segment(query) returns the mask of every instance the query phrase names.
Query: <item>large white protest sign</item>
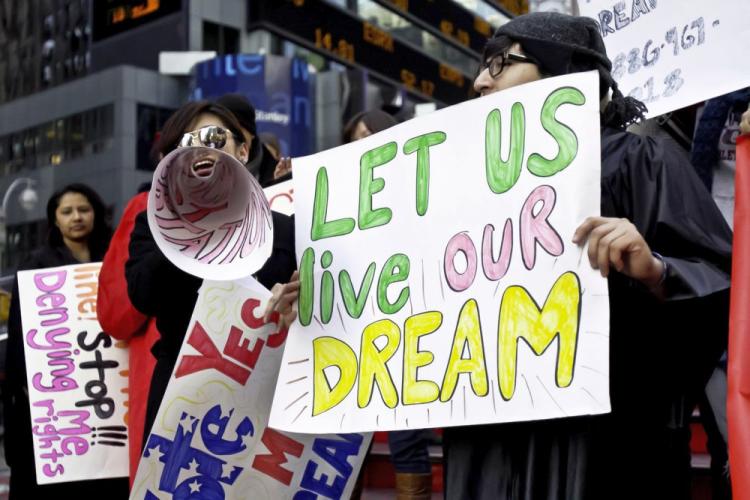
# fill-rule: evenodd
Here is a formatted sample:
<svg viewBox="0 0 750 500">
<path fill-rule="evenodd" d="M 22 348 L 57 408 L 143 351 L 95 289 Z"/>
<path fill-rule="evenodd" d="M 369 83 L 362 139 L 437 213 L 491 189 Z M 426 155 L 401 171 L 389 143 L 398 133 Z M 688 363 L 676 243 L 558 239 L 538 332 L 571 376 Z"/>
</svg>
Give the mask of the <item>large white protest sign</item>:
<svg viewBox="0 0 750 500">
<path fill-rule="evenodd" d="M 31 416 L 37 484 L 42 484 L 128 476 L 126 409 L 128 382 L 128 351 L 125 343 L 114 341 L 102 331 L 96 316 L 99 263 L 84 264 L 18 272 L 18 283 Z"/>
<path fill-rule="evenodd" d="M 608 412 L 608 293 L 606 281 L 591 269 L 580 248 L 570 242 L 576 228 L 587 216 L 600 214 L 600 141 L 598 77 L 591 72 L 544 80 L 454 106 L 402 124 L 357 142 L 295 161 L 296 240 L 301 284 L 298 321 L 289 333 L 271 415 L 272 427 L 297 432 L 341 432 L 417 428 L 552 418 Z"/>
<path fill-rule="evenodd" d="M 236 282 L 218 282 L 204 281 L 183 346 L 140 462 L 131 497 L 138 499 L 205 498 L 216 499 L 349 498 L 361 464 L 369 446 L 371 435 L 358 434 L 338 435 L 296 435 L 277 431 L 267 426 L 273 394 L 287 331 L 277 331 L 276 323 L 264 323 L 262 317 L 269 292 L 253 281 L 244 286 Z"/>
<path fill-rule="evenodd" d="M 650 117 L 662 114 L 745 87 L 750 86 L 750 72 L 747 68 L 747 49 L 750 44 L 750 0 L 725 0 L 710 2 L 692 0 L 578 0 L 581 14 L 595 19 L 599 25 L 609 56 L 613 63 L 612 74 L 624 94 L 638 98 L 647 105 Z"/>
</svg>

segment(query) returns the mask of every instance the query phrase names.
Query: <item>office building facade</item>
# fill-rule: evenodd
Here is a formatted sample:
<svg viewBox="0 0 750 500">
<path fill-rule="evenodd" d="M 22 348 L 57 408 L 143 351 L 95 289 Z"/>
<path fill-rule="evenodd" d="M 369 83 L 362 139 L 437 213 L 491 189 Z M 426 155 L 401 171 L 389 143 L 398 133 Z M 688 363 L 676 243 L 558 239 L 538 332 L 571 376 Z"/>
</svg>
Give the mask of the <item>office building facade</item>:
<svg viewBox="0 0 750 500">
<path fill-rule="evenodd" d="M 158 132 L 169 114 L 187 100 L 236 90 L 249 96 L 258 107 L 258 130 L 276 133 L 287 155 L 306 154 L 340 144 L 342 124 L 361 109 L 382 108 L 403 120 L 412 117 L 418 104 L 451 105 L 468 98 L 483 44 L 494 28 L 525 8 L 525 3 L 517 0 L 443 0 L 432 2 L 397 0 L 28 0 L 0 3 L 0 193 L 8 195 L 0 230 L 1 274 L 8 274 L 46 235 L 45 204 L 51 193 L 70 182 L 85 182 L 101 193 L 116 223 L 126 203 L 151 176 L 155 164 L 149 153 Z M 216 59 L 199 63 L 188 76 L 159 74 L 159 53 L 178 51 L 215 51 Z M 22 208 L 16 190 L 8 194 L 8 187 L 20 178 L 33 180 L 39 201 L 31 210 Z M 240 73 L 251 66 L 262 68 L 263 78 Z"/>
</svg>

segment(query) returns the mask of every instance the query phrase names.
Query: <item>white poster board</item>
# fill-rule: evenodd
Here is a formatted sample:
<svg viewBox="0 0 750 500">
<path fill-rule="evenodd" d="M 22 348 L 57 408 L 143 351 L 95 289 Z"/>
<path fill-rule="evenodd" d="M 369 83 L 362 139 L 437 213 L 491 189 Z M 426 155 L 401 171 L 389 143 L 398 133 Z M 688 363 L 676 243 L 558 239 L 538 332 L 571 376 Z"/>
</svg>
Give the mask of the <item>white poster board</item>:
<svg viewBox="0 0 750 500">
<path fill-rule="evenodd" d="M 750 86 L 750 74 L 747 63 L 747 52 L 750 42 L 750 0 L 723 0 L 711 2 L 691 0 L 630 0 L 617 2 L 613 0 L 579 0 L 580 14 L 597 20 L 613 67 L 612 73 L 624 95 L 631 95 L 646 103 L 649 117 L 656 116 L 745 87 Z"/>
<path fill-rule="evenodd" d="M 204 282 L 178 359 L 140 462 L 130 498 L 147 500 L 181 498 L 241 499 L 324 498 L 349 498 L 371 438 L 370 434 L 328 435 L 296 435 L 277 431 L 267 426 L 272 398 L 287 332 L 278 330 L 274 322 L 264 323 L 262 317 L 270 293 L 253 280 L 243 280 L 246 287 L 236 282 Z"/>
<path fill-rule="evenodd" d="M 18 272 L 18 282 L 32 428 L 37 484 L 44 484 L 128 476 L 127 392 L 128 388 L 128 351 L 126 342 L 117 342 L 101 331 L 96 314 L 99 269 L 102 263 L 90 263 Z"/>
<path fill-rule="evenodd" d="M 600 129 L 597 73 L 589 72 L 542 80 L 438 111 L 409 121 L 362 140 L 295 161 L 296 244 L 301 278 L 298 319 L 289 333 L 271 415 L 271 426 L 288 431 L 313 433 L 408 429 L 540 419 L 609 412 L 608 355 L 609 312 L 607 283 L 591 266 L 571 239 L 579 223 L 600 211 Z"/>
</svg>

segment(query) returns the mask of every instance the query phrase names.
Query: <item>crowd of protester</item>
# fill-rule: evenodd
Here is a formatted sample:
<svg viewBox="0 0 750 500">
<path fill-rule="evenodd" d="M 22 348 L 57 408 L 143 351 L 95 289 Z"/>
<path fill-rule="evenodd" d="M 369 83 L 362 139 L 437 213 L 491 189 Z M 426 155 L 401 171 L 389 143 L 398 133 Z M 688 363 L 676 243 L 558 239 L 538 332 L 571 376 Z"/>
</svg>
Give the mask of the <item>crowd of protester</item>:
<svg viewBox="0 0 750 500">
<path fill-rule="evenodd" d="M 612 410 L 610 414 L 545 421 L 448 428 L 443 434 L 445 497 L 485 499 L 690 498 L 690 416 L 699 405 L 709 437 L 716 498 L 729 498 L 726 409 L 726 360 L 734 191 L 734 147 L 739 133 L 750 133 L 750 88 L 705 102 L 697 117 L 691 152 L 674 150 L 674 145 L 625 130 L 644 119 L 645 105 L 621 93 L 610 72 L 612 67 L 596 24 L 590 19 L 547 13 L 518 16 L 499 28 L 487 44 L 474 86 L 479 97 L 551 76 L 593 70 L 599 73 L 601 100 L 601 216 L 586 219 L 574 234 L 576 244 L 588 243 L 589 264 L 608 278 L 610 297 L 610 387 Z M 175 267 L 157 247 L 146 220 L 147 191 L 137 194 L 127 205 L 113 235 L 100 197 L 84 184 L 70 184 L 52 196 L 47 207 L 49 242 L 28 256 L 19 271 L 103 260 L 99 281 L 98 318 L 104 330 L 117 339 L 130 341 L 130 455 L 131 485 L 143 445 L 154 420 L 185 335 L 201 281 Z M 239 160 L 263 187 L 293 175 L 292 163 L 283 153 L 275 137 L 257 133 L 254 107 L 242 95 L 232 94 L 210 101 L 189 102 L 176 111 L 164 125 L 153 153 L 158 161 L 176 148 L 197 145 L 219 148 Z M 6 459 L 11 469 L 10 498 L 39 498 L 68 493 L 89 498 L 127 498 L 128 480 L 87 481 L 38 486 L 36 482 L 17 283 L 10 308 L 6 382 L 3 388 Z M 293 218 L 273 212 L 274 252 L 255 277 L 275 294 L 268 307 L 291 323 L 298 286 Z M 389 432 L 389 441 L 399 499 L 430 499 L 432 480 L 428 447 L 435 437 L 424 430 Z M 396 125 L 398 120 L 383 110 L 369 110 L 352 117 L 344 127 L 342 142 L 354 141 Z M 627 364 L 634 358 L 646 369 L 634 371 Z M 643 338 L 649 338 L 649 350 L 643 350 Z"/>
</svg>

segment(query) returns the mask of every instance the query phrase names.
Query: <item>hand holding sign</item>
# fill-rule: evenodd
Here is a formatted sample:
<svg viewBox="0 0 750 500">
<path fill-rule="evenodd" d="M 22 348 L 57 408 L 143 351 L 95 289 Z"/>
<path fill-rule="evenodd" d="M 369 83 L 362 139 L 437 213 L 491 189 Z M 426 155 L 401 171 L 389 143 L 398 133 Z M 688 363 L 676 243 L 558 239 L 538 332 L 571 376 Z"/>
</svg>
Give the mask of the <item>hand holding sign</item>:
<svg viewBox="0 0 750 500">
<path fill-rule="evenodd" d="M 297 302 L 299 295 L 300 284 L 299 277 L 299 272 L 295 271 L 290 279 L 289 283 L 283 284 L 276 284 L 271 290 L 272 296 L 269 300 L 264 315 L 264 321 L 269 321 L 272 314 L 277 312 L 280 316 L 279 323 L 279 329 L 286 329 L 293 323 L 297 316 Z"/>
<path fill-rule="evenodd" d="M 748 110 L 744 112 L 741 118 L 740 129 L 742 134 L 750 134 L 750 107 Z"/>
<path fill-rule="evenodd" d="M 292 171 L 291 158 L 287 157 L 282 157 L 278 162 L 275 168 L 274 173 L 274 179 L 278 179 L 286 175 Z"/>
<path fill-rule="evenodd" d="M 582 246 L 588 240 L 588 256 L 591 266 L 595 269 L 599 269 L 603 278 L 610 275 L 610 266 L 614 267 L 617 271 L 641 282 L 650 288 L 658 286 L 664 270 L 664 263 L 653 255 L 647 243 L 634 225 L 626 219 L 599 217 L 590 217 L 575 231 L 572 242 Z"/>
</svg>

